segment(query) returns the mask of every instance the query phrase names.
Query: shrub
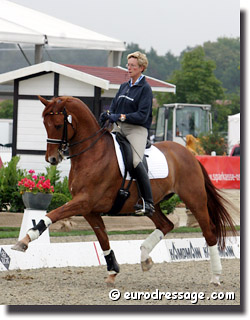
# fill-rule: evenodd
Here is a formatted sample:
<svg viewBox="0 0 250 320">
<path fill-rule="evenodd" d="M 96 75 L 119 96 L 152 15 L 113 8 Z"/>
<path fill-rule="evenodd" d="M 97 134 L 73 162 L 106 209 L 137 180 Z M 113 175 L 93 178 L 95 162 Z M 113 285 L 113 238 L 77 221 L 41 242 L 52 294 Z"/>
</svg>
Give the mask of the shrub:
<svg viewBox="0 0 250 320">
<path fill-rule="evenodd" d="M 46 171 L 47 171 L 46 175 L 46 179 L 49 179 L 51 183 L 51 184 L 55 186 L 58 181 L 59 183 L 60 179 L 60 172 L 57 168 L 57 166 L 53 166 L 51 165 L 47 167 L 46 166 Z"/>
<path fill-rule="evenodd" d="M 211 152 L 214 151 L 216 152 L 216 155 L 225 155 L 227 150 L 227 145 L 224 138 L 222 136 L 218 131 L 215 131 L 215 132 L 204 135 L 202 134 L 199 136 L 201 145 L 207 155 L 211 155 Z"/>
<path fill-rule="evenodd" d="M 68 188 L 68 178 L 66 175 L 61 182 L 60 177 L 60 172 L 57 168 L 56 166 L 50 166 L 46 168 L 47 173 L 45 178 L 50 179 L 51 183 L 52 184 L 54 185 L 54 189 L 55 193 L 61 193 L 65 195 L 71 200 L 72 198 Z"/>
<path fill-rule="evenodd" d="M 11 204 L 9 210 L 11 212 L 24 212 L 24 204 L 22 198 L 22 196 L 19 191 L 15 191 L 11 196 L 10 203 Z"/>
<path fill-rule="evenodd" d="M 163 200 L 160 204 L 160 207 L 161 209 L 164 214 L 168 214 L 172 213 L 177 205 L 178 204 L 181 202 L 182 202 L 178 195 L 176 194 L 174 194 L 171 198 L 167 200 Z"/>
<path fill-rule="evenodd" d="M 69 190 L 68 185 L 68 177 L 65 176 L 63 180 L 64 181 L 60 181 L 56 183 L 55 188 L 55 192 L 64 194 L 65 195 L 71 200 L 72 198 L 72 196 Z"/>
<path fill-rule="evenodd" d="M 69 201 L 71 200 L 64 194 L 60 193 L 54 193 L 50 204 L 48 208 L 48 212 L 49 212 L 63 205 Z"/>
<path fill-rule="evenodd" d="M 0 211 L 4 211 L 8 210 L 13 211 L 15 207 L 16 208 L 22 208 L 21 197 L 18 197 L 16 193 L 14 192 L 17 192 L 17 187 L 19 179 L 20 181 L 24 176 L 24 171 L 20 169 L 17 168 L 17 164 L 20 158 L 16 156 L 11 159 L 7 164 L 0 169 Z"/>
</svg>

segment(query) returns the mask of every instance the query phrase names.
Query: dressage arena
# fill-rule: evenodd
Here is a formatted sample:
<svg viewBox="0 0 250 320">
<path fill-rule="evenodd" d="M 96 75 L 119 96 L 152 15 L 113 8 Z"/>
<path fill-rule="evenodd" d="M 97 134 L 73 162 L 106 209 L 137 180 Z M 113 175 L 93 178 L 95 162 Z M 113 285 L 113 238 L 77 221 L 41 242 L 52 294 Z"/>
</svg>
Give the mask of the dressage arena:
<svg viewBox="0 0 250 320">
<path fill-rule="evenodd" d="M 108 287 L 104 280 L 107 276 L 106 266 L 52 268 L 0 271 L 1 285 L 0 304 L 5 305 L 122 305 L 226 305 L 240 305 L 240 259 L 236 258 L 231 259 L 223 258 L 222 263 L 223 270 L 221 278 L 221 286 L 210 285 L 210 260 L 198 261 L 169 262 L 155 263 L 150 271 L 142 272 L 140 264 L 120 264 L 121 271 L 116 278 L 116 283 L 114 287 Z M 51 242 L 83 242 L 96 241 L 95 235 L 73 237 L 51 238 Z M 139 240 L 145 239 L 147 235 L 114 235 L 110 236 L 110 241 Z M 189 238 L 196 237 L 201 238 L 202 234 L 175 234 L 166 235 L 166 239 L 179 238 Z M 0 239 L 0 245 L 15 244 L 16 239 Z M 239 190 L 237 189 L 238 201 L 235 206 L 239 206 Z M 115 254 L 118 251 L 116 247 Z"/>
</svg>

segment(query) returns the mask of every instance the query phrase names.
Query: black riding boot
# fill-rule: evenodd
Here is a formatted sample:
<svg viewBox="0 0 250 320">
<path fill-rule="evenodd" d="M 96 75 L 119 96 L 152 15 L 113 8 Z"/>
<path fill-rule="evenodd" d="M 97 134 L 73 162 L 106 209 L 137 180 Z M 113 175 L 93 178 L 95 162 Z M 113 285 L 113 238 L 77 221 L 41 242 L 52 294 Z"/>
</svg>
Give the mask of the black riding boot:
<svg viewBox="0 0 250 320">
<path fill-rule="evenodd" d="M 151 188 L 150 182 L 147 171 L 146 170 L 142 162 L 140 162 L 134 170 L 136 181 L 137 179 L 137 184 L 139 188 L 141 194 L 142 200 L 142 204 L 137 203 L 135 206 L 136 214 L 141 215 L 143 215 L 152 216 L 154 211 L 155 211 L 153 202 L 153 198 Z"/>
</svg>

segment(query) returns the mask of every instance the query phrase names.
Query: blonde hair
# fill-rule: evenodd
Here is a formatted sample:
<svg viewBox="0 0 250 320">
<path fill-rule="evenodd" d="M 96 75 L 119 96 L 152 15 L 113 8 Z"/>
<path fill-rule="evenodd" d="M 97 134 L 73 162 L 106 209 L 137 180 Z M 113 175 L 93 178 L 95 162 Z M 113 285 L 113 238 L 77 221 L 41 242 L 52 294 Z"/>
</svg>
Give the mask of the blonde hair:
<svg viewBox="0 0 250 320">
<path fill-rule="evenodd" d="M 147 69 L 148 65 L 148 60 L 145 54 L 141 53 L 140 51 L 136 51 L 136 52 L 128 54 L 127 59 L 128 61 L 130 58 L 134 58 L 138 60 L 138 63 L 140 67 L 144 67 L 144 68 L 143 72 L 144 71 Z"/>
</svg>

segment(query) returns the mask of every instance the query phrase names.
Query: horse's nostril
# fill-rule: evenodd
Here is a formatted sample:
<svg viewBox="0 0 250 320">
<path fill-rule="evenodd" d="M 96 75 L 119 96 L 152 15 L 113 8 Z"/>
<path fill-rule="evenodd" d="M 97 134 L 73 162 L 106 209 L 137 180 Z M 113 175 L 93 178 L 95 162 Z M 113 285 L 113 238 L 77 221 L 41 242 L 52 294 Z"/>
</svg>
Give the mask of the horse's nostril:
<svg viewBox="0 0 250 320">
<path fill-rule="evenodd" d="M 49 157 L 49 161 L 51 165 L 56 165 L 57 163 L 57 161 L 56 157 Z"/>
</svg>

